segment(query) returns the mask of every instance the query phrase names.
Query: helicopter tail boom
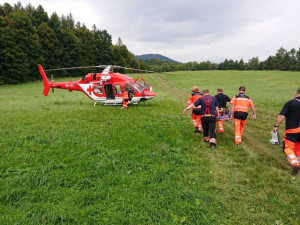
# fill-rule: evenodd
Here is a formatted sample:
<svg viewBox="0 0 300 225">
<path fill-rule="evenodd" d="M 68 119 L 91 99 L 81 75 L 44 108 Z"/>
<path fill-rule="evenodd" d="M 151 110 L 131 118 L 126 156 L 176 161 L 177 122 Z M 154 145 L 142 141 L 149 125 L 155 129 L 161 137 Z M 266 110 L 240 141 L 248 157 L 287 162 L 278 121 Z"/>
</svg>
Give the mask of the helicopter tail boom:
<svg viewBox="0 0 300 225">
<path fill-rule="evenodd" d="M 38 65 L 40 73 L 43 79 L 44 88 L 43 92 L 44 96 L 47 96 L 50 88 L 50 83 L 44 71 L 42 66 L 40 65 Z"/>
</svg>

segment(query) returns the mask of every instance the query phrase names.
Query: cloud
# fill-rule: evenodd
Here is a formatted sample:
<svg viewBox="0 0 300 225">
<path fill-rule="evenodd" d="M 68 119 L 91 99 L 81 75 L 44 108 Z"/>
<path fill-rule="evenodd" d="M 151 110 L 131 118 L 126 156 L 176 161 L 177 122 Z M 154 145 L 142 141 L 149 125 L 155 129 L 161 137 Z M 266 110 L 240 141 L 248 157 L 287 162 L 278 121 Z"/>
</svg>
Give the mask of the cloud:
<svg viewBox="0 0 300 225">
<path fill-rule="evenodd" d="M 275 0 L 271 1 L 265 0 L 226 0 L 222 1 L 212 0 L 163 0 L 129 0 L 125 1 L 121 0 L 82 0 L 78 1 L 64 0 L 59 1 L 49 0 L 40 1 L 36 0 L 21 0 L 23 7 L 29 2 L 35 6 L 41 4 L 49 14 L 56 12 L 60 15 L 66 15 L 71 12 L 76 21 L 79 21 L 91 29 L 94 23 L 98 29 L 105 29 L 112 35 L 114 44 L 119 36 L 127 46 L 130 51 L 137 55 L 151 53 L 157 53 L 165 55 L 178 61 L 186 62 L 191 61 L 209 61 L 219 62 L 227 58 L 238 60 L 242 58 L 246 61 L 251 58 L 257 56 L 264 61 L 269 55 L 273 55 L 282 46 L 288 50 L 292 48 L 299 48 L 299 41 L 300 31 L 298 27 L 300 2 L 296 0 Z M 10 5 L 18 1 L 10 0 Z M 0 3 L 6 2 L 0 0 Z"/>
</svg>

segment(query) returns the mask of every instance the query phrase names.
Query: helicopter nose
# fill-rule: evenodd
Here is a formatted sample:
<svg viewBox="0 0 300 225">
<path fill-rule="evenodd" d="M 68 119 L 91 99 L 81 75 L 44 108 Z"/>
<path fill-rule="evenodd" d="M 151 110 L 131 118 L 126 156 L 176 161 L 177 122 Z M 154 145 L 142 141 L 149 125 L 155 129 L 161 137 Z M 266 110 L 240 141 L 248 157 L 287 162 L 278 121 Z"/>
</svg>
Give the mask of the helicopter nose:
<svg viewBox="0 0 300 225">
<path fill-rule="evenodd" d="M 144 97 L 147 99 L 151 99 L 155 97 L 156 97 L 156 93 L 149 91 L 145 91 L 144 93 Z"/>
</svg>

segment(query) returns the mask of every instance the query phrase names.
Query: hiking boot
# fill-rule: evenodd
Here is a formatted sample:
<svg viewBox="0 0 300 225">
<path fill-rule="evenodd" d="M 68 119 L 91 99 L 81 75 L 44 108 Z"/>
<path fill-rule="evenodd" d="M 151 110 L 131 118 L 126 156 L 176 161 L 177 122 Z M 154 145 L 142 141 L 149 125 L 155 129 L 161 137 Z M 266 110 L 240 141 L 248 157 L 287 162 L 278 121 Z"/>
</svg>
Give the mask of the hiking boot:
<svg viewBox="0 0 300 225">
<path fill-rule="evenodd" d="M 292 168 L 291 175 L 296 176 L 297 175 L 300 168 L 299 166 L 293 166 Z"/>
<path fill-rule="evenodd" d="M 200 132 L 198 128 L 199 127 L 195 127 L 195 131 L 193 132 L 198 133 Z"/>
</svg>

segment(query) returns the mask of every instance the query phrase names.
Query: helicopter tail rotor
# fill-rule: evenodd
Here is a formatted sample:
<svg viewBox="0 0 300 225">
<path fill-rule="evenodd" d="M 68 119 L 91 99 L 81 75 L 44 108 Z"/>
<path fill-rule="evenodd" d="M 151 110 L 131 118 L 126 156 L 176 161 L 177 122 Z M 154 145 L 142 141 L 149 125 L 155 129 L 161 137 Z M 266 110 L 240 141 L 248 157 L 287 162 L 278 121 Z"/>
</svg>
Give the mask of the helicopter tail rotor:
<svg viewBox="0 0 300 225">
<path fill-rule="evenodd" d="M 40 73 L 43 79 L 44 88 L 43 92 L 44 96 L 47 96 L 50 88 L 50 83 L 44 71 L 42 66 L 40 65 L 38 65 Z"/>
<path fill-rule="evenodd" d="M 51 83 L 54 83 L 54 75 L 52 73 L 51 78 Z M 52 93 L 54 93 L 54 88 L 52 86 L 51 90 L 52 88 Z"/>
</svg>

